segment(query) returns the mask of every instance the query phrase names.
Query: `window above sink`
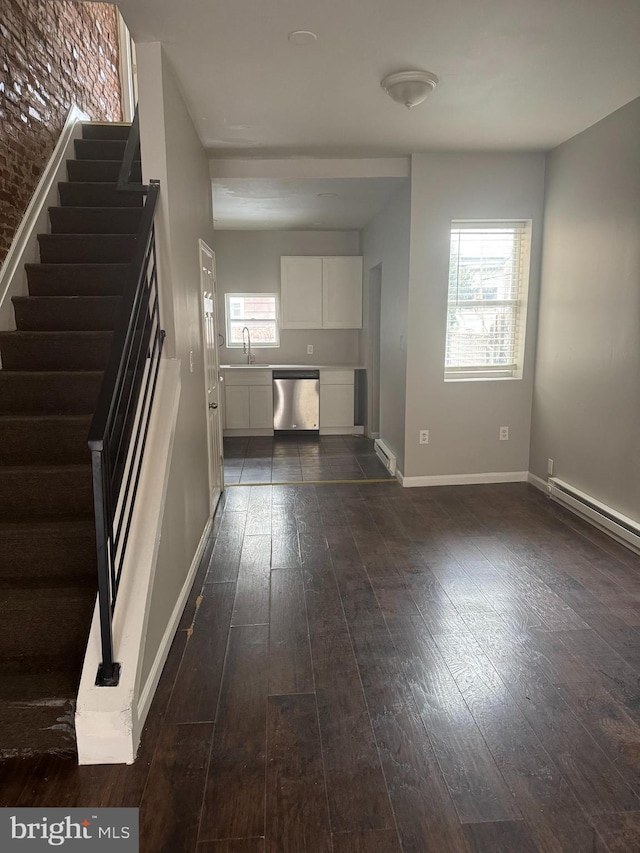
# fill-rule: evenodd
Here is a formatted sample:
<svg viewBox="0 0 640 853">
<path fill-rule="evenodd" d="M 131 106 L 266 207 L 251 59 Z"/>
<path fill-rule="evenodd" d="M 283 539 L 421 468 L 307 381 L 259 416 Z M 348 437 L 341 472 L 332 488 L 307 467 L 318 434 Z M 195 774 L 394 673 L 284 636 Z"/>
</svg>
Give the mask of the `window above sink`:
<svg viewBox="0 0 640 853">
<path fill-rule="evenodd" d="M 234 348 L 243 348 L 243 342 L 242 331 L 244 327 L 248 328 L 251 338 L 251 349 L 280 347 L 279 326 L 279 300 L 277 294 L 269 293 L 226 293 L 225 300 L 227 347 Z"/>
</svg>

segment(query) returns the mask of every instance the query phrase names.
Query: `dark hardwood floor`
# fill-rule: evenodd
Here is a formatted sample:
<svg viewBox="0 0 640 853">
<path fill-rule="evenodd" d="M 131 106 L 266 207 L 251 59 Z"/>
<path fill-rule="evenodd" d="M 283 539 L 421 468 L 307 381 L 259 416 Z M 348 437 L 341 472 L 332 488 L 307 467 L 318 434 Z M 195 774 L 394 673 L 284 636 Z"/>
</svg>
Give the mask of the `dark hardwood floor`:
<svg viewBox="0 0 640 853">
<path fill-rule="evenodd" d="M 449 487 L 405 490 L 392 483 L 237 487 L 228 490 L 149 716 L 138 761 L 131 767 L 77 767 L 72 760 L 53 756 L 1 764 L 1 806 L 141 806 L 142 852 L 153 853 L 618 853 L 640 851 L 640 559 L 524 485 Z"/>
</svg>

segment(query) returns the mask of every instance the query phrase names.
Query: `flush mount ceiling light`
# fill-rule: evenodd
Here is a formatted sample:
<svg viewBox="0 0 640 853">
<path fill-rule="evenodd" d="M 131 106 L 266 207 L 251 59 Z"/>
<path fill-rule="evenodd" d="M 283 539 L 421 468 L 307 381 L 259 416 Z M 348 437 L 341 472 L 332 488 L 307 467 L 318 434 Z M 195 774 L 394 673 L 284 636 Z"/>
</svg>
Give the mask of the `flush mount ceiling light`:
<svg viewBox="0 0 640 853">
<path fill-rule="evenodd" d="M 402 104 L 410 109 L 423 102 L 436 86 L 439 81 L 435 75 L 427 71 L 415 70 L 408 70 L 387 75 L 381 82 L 382 89 L 395 101 Z"/>
<path fill-rule="evenodd" d="M 317 41 L 317 35 L 311 31 L 297 30 L 299 31 L 294 31 L 288 34 L 288 40 L 293 44 L 303 46 L 312 44 Z"/>
<path fill-rule="evenodd" d="M 317 192 L 317 197 L 322 198 L 336 198 L 340 195 L 336 192 L 319 192 L 318 194 Z"/>
</svg>

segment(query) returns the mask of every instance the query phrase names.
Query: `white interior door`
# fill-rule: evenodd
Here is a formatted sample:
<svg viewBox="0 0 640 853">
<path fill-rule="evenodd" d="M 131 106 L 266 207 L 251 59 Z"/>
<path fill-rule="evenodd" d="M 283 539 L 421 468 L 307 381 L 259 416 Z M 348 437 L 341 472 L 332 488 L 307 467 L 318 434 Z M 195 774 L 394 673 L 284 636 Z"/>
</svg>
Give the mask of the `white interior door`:
<svg viewBox="0 0 640 853">
<path fill-rule="evenodd" d="M 215 271 L 215 257 L 213 251 L 200 239 L 199 244 L 200 258 L 204 363 L 205 383 L 205 396 L 207 411 L 210 510 L 213 515 L 224 487 L 223 449 L 221 415 L 221 396 L 219 358 L 217 343 L 218 335 Z"/>
</svg>

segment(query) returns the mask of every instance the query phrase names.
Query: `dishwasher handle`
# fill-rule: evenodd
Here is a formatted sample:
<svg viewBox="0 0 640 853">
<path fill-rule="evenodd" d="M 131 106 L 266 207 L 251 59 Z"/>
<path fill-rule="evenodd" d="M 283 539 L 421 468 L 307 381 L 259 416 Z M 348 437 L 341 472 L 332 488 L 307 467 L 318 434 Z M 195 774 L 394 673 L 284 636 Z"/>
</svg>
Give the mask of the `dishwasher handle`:
<svg viewBox="0 0 640 853">
<path fill-rule="evenodd" d="M 319 379 L 319 370 L 273 370 L 273 380 L 282 379 L 289 379 L 293 380 L 302 379 Z"/>
</svg>

